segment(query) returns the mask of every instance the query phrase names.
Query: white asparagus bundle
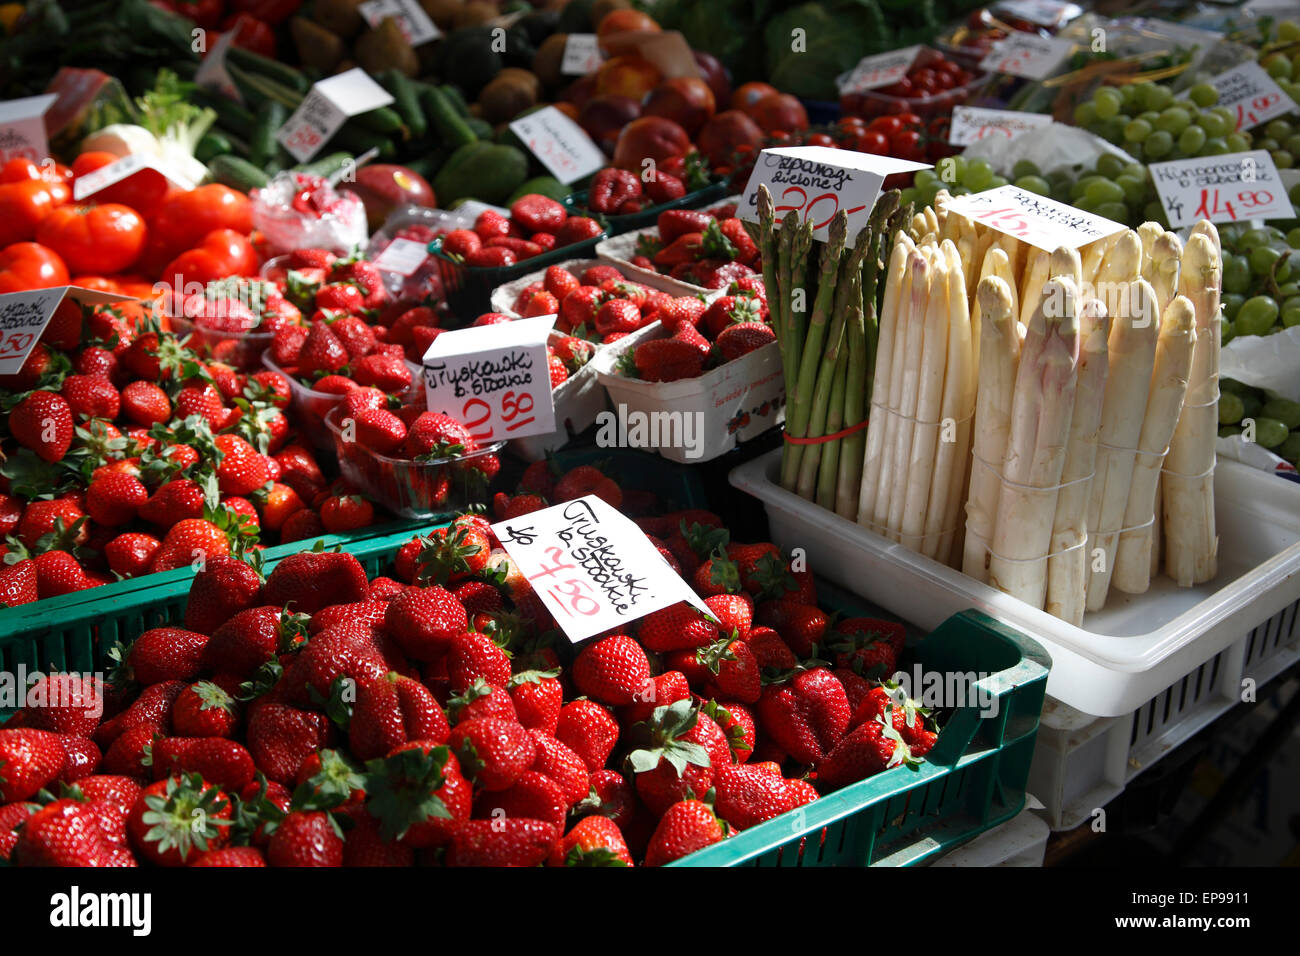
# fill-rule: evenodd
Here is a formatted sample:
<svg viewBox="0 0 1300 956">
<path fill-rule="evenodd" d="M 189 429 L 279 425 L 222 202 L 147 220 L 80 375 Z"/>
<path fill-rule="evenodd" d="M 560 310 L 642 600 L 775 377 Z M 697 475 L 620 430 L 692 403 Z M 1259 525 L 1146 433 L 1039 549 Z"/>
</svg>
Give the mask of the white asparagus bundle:
<svg viewBox="0 0 1300 956">
<path fill-rule="evenodd" d="M 1153 240 L 1150 265 L 1144 276 L 1151 285 L 1156 295 L 1159 313 L 1162 317 L 1177 293 L 1183 249 L 1181 240 L 1173 232 L 1163 232 Z"/>
<path fill-rule="evenodd" d="M 903 459 L 896 454 L 899 433 L 902 427 L 904 379 L 916 366 L 907 359 L 919 351 L 925 304 L 928 296 L 928 260 L 918 248 L 908 253 L 900 295 L 898 318 L 891 366 L 888 411 L 884 416 L 886 429 L 875 501 L 871 510 L 871 525 L 879 534 L 889 535 L 889 508 L 894 486 L 903 480 L 899 475 Z M 912 405 L 914 411 L 915 399 L 913 394 Z"/>
<path fill-rule="evenodd" d="M 1087 244 L 1082 251 L 1081 264 L 1084 286 L 1095 284 L 1101 264 L 1107 253 L 1121 233 L 1116 233 Z M 1096 292 L 1088 293 L 1085 287 L 1084 292 L 1096 297 Z"/>
<path fill-rule="evenodd" d="M 1155 578 L 1159 573 L 1161 565 L 1163 533 L 1163 512 L 1162 508 L 1163 490 L 1163 474 L 1162 480 L 1157 482 L 1155 499 L 1153 506 L 1153 516 L 1151 545 L 1149 559 L 1149 578 Z"/>
<path fill-rule="evenodd" d="M 1129 300 L 1131 292 L 1131 283 L 1141 277 L 1141 241 L 1136 231 L 1128 230 L 1117 235 L 1114 242 L 1110 245 L 1094 279 L 1093 295 L 1101 300 L 1112 317 L 1132 314 L 1133 305 Z M 1156 333 L 1155 327 L 1160 313 L 1155 313 L 1153 320 L 1152 337 L 1153 343 Z"/>
<path fill-rule="evenodd" d="M 976 400 L 974 439 L 974 456 L 992 467 L 973 461 L 966 507 L 966 532 L 962 565 L 964 573 L 981 581 L 988 581 L 988 546 L 993 539 L 1000 485 L 998 472 L 1007 446 L 1020 350 L 1011 290 L 999 276 L 987 276 L 981 279 L 977 294 L 981 317 L 981 336 L 979 384 Z"/>
<path fill-rule="evenodd" d="M 1195 225 L 1184 251 L 1178 291 L 1192 302 L 1196 317 L 1196 341 L 1184 406 L 1169 447 L 1163 479 L 1165 573 L 1182 588 L 1210 580 L 1217 574 L 1217 539 L 1214 508 L 1213 473 L 1218 422 L 1217 408 L 1220 347 L 1220 294 L 1221 266 L 1217 230 L 1204 220 Z"/>
<path fill-rule="evenodd" d="M 1078 353 L 1078 293 L 1071 279 L 1049 279 L 1030 321 L 1016 379 L 1010 435 L 1003 461 L 1003 474 L 989 565 L 989 584 L 1036 607 L 1043 607 L 1047 576 L 1046 569 L 1059 486 L 1067 448 L 1075 395 Z M 1060 303 L 1060 308 L 1044 308 L 1049 303 Z"/>
<path fill-rule="evenodd" d="M 945 256 L 939 255 L 932 264 L 922 343 L 919 356 L 915 421 L 908 423 L 911 434 L 910 446 L 900 443 L 901 461 L 906 462 L 905 480 L 891 500 L 890 527 L 898 530 L 897 539 L 913 550 L 920 550 L 937 444 L 949 332 L 948 285 L 949 270 Z M 951 246 L 951 240 L 944 240 L 944 246 Z"/>
<path fill-rule="evenodd" d="M 930 489 L 922 552 L 947 565 L 970 463 L 969 456 L 971 420 L 976 386 L 974 361 L 972 310 L 968 302 L 964 274 L 955 249 L 945 249 L 949 257 L 949 333 L 938 448 Z"/>
<path fill-rule="evenodd" d="M 1143 222 L 1136 231 L 1139 237 L 1142 249 L 1141 276 L 1156 288 L 1156 282 L 1152 272 L 1152 265 L 1154 260 L 1155 240 L 1165 233 L 1164 227 L 1153 221 Z"/>
<path fill-rule="evenodd" d="M 883 407 L 887 402 L 890 391 L 896 335 L 899 335 L 900 296 L 905 295 L 905 279 L 908 254 L 914 247 L 904 232 L 899 232 L 889 259 L 880 319 L 875 367 L 872 387 L 873 395 L 883 399 L 877 407 L 868 408 L 868 426 L 864 458 L 862 483 L 859 492 L 858 523 L 870 524 L 881 470 L 881 459 L 887 422 L 893 416 L 886 414 Z"/>
<path fill-rule="evenodd" d="M 1061 477 L 1062 488 L 1058 495 L 1048 562 L 1048 584 L 1044 608 L 1048 613 L 1077 626 L 1082 622 L 1085 608 L 1089 553 L 1082 545 L 1087 541 L 1087 520 L 1100 424 L 1108 369 L 1108 339 L 1111 322 L 1101 300 L 1087 299 L 1080 309 L 1080 350 L 1074 408 L 1071 421 L 1069 445 Z"/>
<path fill-rule="evenodd" d="M 1162 316 L 1150 393 L 1148 399 L 1123 524 L 1126 530 L 1120 533 L 1113 569 L 1112 585 L 1123 593 L 1141 594 L 1150 588 L 1152 532 L 1156 496 L 1166 451 L 1178 421 L 1186 392 L 1196 339 L 1194 306 L 1186 297 L 1176 296 Z"/>
<path fill-rule="evenodd" d="M 1090 612 L 1102 609 L 1109 587 L 1116 540 L 1126 508 L 1136 449 L 1140 435 L 1149 393 L 1159 328 L 1155 311 L 1155 297 L 1150 285 L 1139 278 L 1118 298 L 1128 303 L 1128 311 L 1114 316 L 1109 343 L 1109 369 L 1098 441 L 1096 472 L 1092 483 L 1088 521 L 1090 568 L 1086 607 Z M 1103 552 L 1098 562 L 1098 548 Z"/>
</svg>

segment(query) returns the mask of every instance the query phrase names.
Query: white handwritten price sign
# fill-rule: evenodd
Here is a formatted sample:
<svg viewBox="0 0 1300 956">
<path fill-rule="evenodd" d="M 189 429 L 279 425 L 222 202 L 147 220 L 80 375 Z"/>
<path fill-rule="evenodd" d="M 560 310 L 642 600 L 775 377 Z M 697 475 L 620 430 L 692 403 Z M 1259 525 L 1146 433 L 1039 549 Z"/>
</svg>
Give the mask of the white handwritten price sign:
<svg viewBox="0 0 1300 956">
<path fill-rule="evenodd" d="M 858 92 L 890 85 L 897 82 L 906 75 L 920 50 L 920 46 L 917 45 L 896 50 L 863 57 L 853 69 L 837 78 L 838 87 L 841 94 Z"/>
<path fill-rule="evenodd" d="M 6 162 L 11 159 L 23 158 L 39 163 L 49 156 L 44 114 L 58 97 L 52 93 L 0 102 L 0 162 Z"/>
<path fill-rule="evenodd" d="M 448 415 L 464 423 L 474 439 L 482 443 L 555 432 L 554 406 L 545 345 L 556 316 L 540 316 L 503 324 L 444 332 L 435 339 L 423 357 L 423 372 L 428 408 Z"/>
<path fill-rule="evenodd" d="M 308 162 L 342 126 L 348 118 L 391 104 L 394 98 L 360 68 L 354 68 L 336 76 L 317 82 L 275 137 L 299 162 Z"/>
<path fill-rule="evenodd" d="M 76 305 L 95 306 L 130 300 L 130 296 L 118 295 L 71 286 L 59 286 L 0 295 L 0 374 L 9 375 L 19 371 L 51 319 L 65 299 Z"/>
<path fill-rule="evenodd" d="M 492 525 L 495 534 L 571 642 L 576 643 L 611 629 L 620 628 L 655 611 L 686 600 L 710 617 L 714 616 L 690 587 L 668 564 L 636 524 L 598 497 L 591 495 Z"/>
<path fill-rule="evenodd" d="M 223 32 L 215 44 L 205 55 L 195 75 L 194 82 L 200 87 L 214 90 L 242 104 L 243 97 L 227 70 L 225 61 L 227 52 L 234 40 L 236 31 L 232 29 Z"/>
<path fill-rule="evenodd" d="M 378 27 L 383 20 L 388 17 L 394 18 L 407 42 L 413 47 L 427 43 L 441 36 L 441 32 L 416 0 L 368 0 L 357 8 L 362 17 L 371 28 Z"/>
<path fill-rule="evenodd" d="M 1250 61 L 1214 77 L 1209 81 L 1219 93 L 1218 105 L 1229 109 L 1235 116 L 1238 129 L 1247 130 L 1268 122 L 1300 108 L 1256 62 Z"/>
<path fill-rule="evenodd" d="M 382 271 L 403 276 L 412 276 L 428 258 L 427 244 L 399 237 L 392 240 L 374 260 L 375 265 Z"/>
<path fill-rule="evenodd" d="M 1051 115 L 1024 112 L 960 106 L 956 106 L 953 111 L 949 135 L 949 144 L 963 146 L 985 139 L 1010 140 L 1031 130 L 1052 124 Z"/>
<path fill-rule="evenodd" d="M 1268 150 L 1244 152 L 1150 164 L 1149 169 L 1171 226 L 1177 228 L 1205 219 L 1215 222 L 1294 218 L 1295 212 L 1287 196 L 1287 190 Z"/>
<path fill-rule="evenodd" d="M 979 64 L 982 69 L 1037 80 L 1042 80 L 1056 73 L 1074 49 L 1073 42 L 1065 39 L 1042 37 L 1034 34 L 1017 31 L 998 42 Z"/>
<path fill-rule="evenodd" d="M 1015 17 L 1040 26 L 1056 28 L 1080 16 L 1083 12 L 1082 8 L 1076 4 L 1057 0 L 1003 0 L 994 6 L 994 14 Z"/>
<path fill-rule="evenodd" d="M 568 76 L 584 76 L 598 69 L 604 61 L 604 56 L 599 46 L 597 34 L 588 34 L 572 33 L 567 35 L 561 66 L 561 74 Z"/>
<path fill-rule="evenodd" d="M 79 201 L 144 170 L 153 170 L 174 185 L 186 191 L 194 189 L 197 183 L 161 159 L 140 154 L 132 154 L 75 179 L 73 185 L 73 198 Z"/>
<path fill-rule="evenodd" d="M 949 213 L 956 212 L 1000 232 L 1013 236 L 1038 248 L 1050 251 L 1062 246 L 1076 248 L 1123 230 L 1126 226 L 1011 185 L 950 199 L 946 206 Z"/>
<path fill-rule="evenodd" d="M 775 148 L 763 150 L 756 163 L 738 208 L 740 219 L 757 222 L 757 200 L 759 185 L 766 185 L 773 196 L 777 220 L 781 219 L 791 210 L 798 212 L 802 222 L 813 224 L 815 238 L 827 239 L 827 226 L 841 209 L 848 214 L 848 242 L 852 242 L 867 221 L 886 176 L 931 167 L 927 164 L 853 151 L 816 146 Z"/>
<path fill-rule="evenodd" d="M 602 168 L 606 163 L 606 157 L 582 128 L 566 115 L 553 106 L 549 106 L 517 119 L 509 124 L 510 128 L 559 181 L 566 184 L 571 183 Z"/>
</svg>

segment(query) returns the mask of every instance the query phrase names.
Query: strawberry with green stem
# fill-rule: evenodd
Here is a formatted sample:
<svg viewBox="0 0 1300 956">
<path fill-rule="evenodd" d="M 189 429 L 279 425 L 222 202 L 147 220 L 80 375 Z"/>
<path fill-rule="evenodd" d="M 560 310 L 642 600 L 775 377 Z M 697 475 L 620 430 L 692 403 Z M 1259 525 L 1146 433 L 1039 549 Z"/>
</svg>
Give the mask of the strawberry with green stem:
<svg viewBox="0 0 1300 956">
<path fill-rule="evenodd" d="M 731 760 L 727 740 L 721 729 L 690 700 L 683 700 L 655 709 L 651 719 L 630 729 L 628 735 L 631 748 L 626 759 L 627 772 L 633 776 L 637 792 L 651 812 L 661 815 L 671 804 L 692 794 L 703 795 L 710 789 L 715 767 Z"/>
<path fill-rule="evenodd" d="M 233 813 L 232 801 L 221 789 L 206 783 L 199 774 L 173 776 L 146 786 L 127 817 L 127 830 L 133 849 L 144 859 L 162 866 L 181 866 L 200 854 L 225 844 Z"/>
</svg>

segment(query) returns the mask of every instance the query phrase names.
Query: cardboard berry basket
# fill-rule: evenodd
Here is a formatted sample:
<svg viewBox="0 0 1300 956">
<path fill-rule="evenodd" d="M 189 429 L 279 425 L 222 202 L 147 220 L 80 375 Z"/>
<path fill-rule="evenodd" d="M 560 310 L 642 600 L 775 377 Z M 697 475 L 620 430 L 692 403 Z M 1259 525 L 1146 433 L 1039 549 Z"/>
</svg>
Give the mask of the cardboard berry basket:
<svg viewBox="0 0 1300 956">
<path fill-rule="evenodd" d="M 680 442 L 658 443 L 656 450 L 666 458 L 684 465 L 712 460 L 784 421 L 786 394 L 778 344 L 772 342 L 694 378 L 670 382 L 651 382 L 625 377 L 617 372 L 620 357 L 644 340 L 666 336 L 662 328 L 649 327 L 642 338 L 628 337 L 597 353 L 592 361 L 621 421 L 632 422 L 659 423 L 660 435 L 669 422 L 690 422 L 701 431 L 698 456 Z"/>
<path fill-rule="evenodd" d="M 943 676 L 945 685 L 958 686 L 947 675 L 973 675 L 979 679 L 963 686 L 965 703 L 941 711 L 939 740 L 915 770 L 901 765 L 850 785 L 683 858 L 669 865 L 713 867 L 734 866 L 806 867 L 914 865 L 941 854 L 1016 816 L 1025 806 L 1026 788 L 1051 662 L 1047 652 L 1029 636 L 976 610 L 954 614 L 914 645 L 910 640 L 897 666 L 906 673 Z M 818 581 L 819 605 L 850 616 L 880 616 L 871 605 Z"/>
<path fill-rule="evenodd" d="M 654 226 L 660 213 L 669 210 L 683 208 L 696 208 L 727 196 L 730 180 L 724 179 L 668 202 L 650 206 L 638 212 L 624 215 L 604 214 L 610 236 L 618 236 L 628 232 Z M 584 190 L 569 196 L 565 204 L 577 215 L 590 215 L 587 207 L 588 191 Z"/>
</svg>

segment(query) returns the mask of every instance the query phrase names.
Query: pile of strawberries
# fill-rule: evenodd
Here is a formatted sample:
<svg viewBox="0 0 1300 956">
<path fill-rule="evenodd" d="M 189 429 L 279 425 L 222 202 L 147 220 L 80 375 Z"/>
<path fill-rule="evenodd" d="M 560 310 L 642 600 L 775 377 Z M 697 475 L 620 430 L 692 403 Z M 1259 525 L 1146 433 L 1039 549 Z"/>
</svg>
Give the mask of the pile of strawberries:
<svg viewBox="0 0 1300 956">
<path fill-rule="evenodd" d="M 261 537 L 290 541 L 363 527 L 373 522 L 374 508 L 345 485 L 328 483 L 311 451 L 295 441 L 285 412 L 291 383 L 267 369 L 248 374 L 217 360 L 204 361 L 151 317 L 128 318 L 115 307 L 87 309 L 65 300 L 19 373 L 0 378 L 7 428 L 0 467 L 1 603 L 12 606 L 85 589 L 115 580 L 189 565 L 197 560 L 241 553 Z"/>
<path fill-rule="evenodd" d="M 676 155 L 665 158 L 657 166 L 652 176 L 644 181 L 633 172 L 615 167 L 604 168 L 594 176 L 587 195 L 587 208 L 600 213 L 618 215 L 636 214 L 652 206 L 671 202 L 683 198 L 689 192 L 705 188 L 710 180 L 707 160 L 699 152 L 693 151 L 685 156 Z"/>
<path fill-rule="evenodd" d="M 725 296 L 720 296 L 707 305 L 662 317 L 666 336 L 640 342 L 620 356 L 616 369 L 624 376 L 652 382 L 669 382 L 692 378 L 776 341 L 775 333 L 770 325 L 766 293 L 761 276 L 753 275 L 734 281 Z"/>
<path fill-rule="evenodd" d="M 612 343 L 656 321 L 675 326 L 698 319 L 705 307 L 703 300 L 695 296 L 674 296 L 628 279 L 615 266 L 595 263 L 575 273 L 560 265 L 548 266 L 541 280 L 527 285 L 517 296 L 512 309 L 524 317 L 557 314 L 556 329 L 564 334 L 605 344 Z"/>
<path fill-rule="evenodd" d="M 495 541 L 485 518 L 468 515 L 412 541 L 397 553 L 390 575 L 369 580 L 356 558 L 344 553 L 309 551 L 282 560 L 266 579 L 235 558 L 213 558 L 195 578 L 182 624 L 145 631 L 124 651 L 110 680 L 52 674 L 0 733 L 0 856 L 19 865 L 538 865 L 665 864 L 877 772 L 917 761 L 936 741 L 930 719 L 874 678 L 891 673 L 903 641 L 902 625 L 862 618 L 835 620 L 817 607 L 810 573 L 791 569 L 772 544 L 732 544 L 714 514 L 689 510 L 638 519 L 664 555 L 705 596 L 714 621 L 682 603 L 574 647 L 558 635 L 537 594 Z M 651 501 L 588 465 L 560 475 L 541 461 L 527 470 L 518 494 L 500 503 L 510 512 L 593 493 L 633 514 Z"/>
<path fill-rule="evenodd" d="M 600 223 L 591 217 L 570 215 L 564 205 L 554 199 L 536 194 L 527 194 L 511 204 L 509 219 L 494 210 L 484 210 L 477 218 L 473 229 L 459 229 L 449 232 L 443 239 L 441 251 L 455 261 L 471 267 L 506 267 L 555 249 L 599 237 L 604 231 Z"/>
<path fill-rule="evenodd" d="M 762 269 L 758 246 L 736 213 L 736 204 L 730 203 L 711 210 L 671 209 L 658 214 L 655 233 L 647 232 L 638 238 L 632 263 L 711 290 L 727 288 L 735 281 L 754 275 Z"/>
</svg>

